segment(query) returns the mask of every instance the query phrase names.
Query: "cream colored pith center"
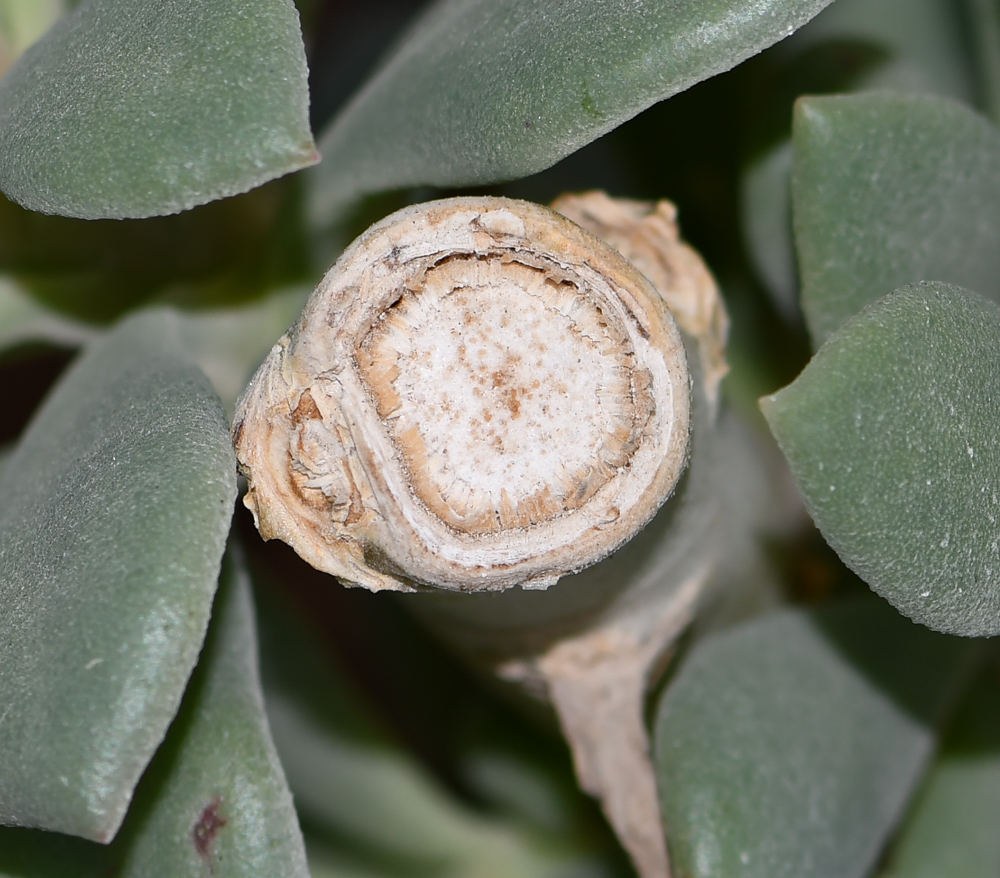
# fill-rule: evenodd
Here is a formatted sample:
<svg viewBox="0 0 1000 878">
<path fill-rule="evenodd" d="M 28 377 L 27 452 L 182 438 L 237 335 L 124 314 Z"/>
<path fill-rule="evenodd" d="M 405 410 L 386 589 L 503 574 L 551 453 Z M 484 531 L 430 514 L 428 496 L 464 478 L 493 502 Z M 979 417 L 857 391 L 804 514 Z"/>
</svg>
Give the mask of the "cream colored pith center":
<svg viewBox="0 0 1000 878">
<path fill-rule="evenodd" d="M 634 354 L 626 332 L 590 292 L 546 270 L 498 257 L 455 256 L 426 271 L 418 292 L 408 290 L 377 321 L 357 349 L 357 361 L 419 500 L 448 526 L 466 533 L 485 533 L 539 523 L 580 507 L 627 463 L 652 409 L 645 373 L 636 371 Z"/>
</svg>

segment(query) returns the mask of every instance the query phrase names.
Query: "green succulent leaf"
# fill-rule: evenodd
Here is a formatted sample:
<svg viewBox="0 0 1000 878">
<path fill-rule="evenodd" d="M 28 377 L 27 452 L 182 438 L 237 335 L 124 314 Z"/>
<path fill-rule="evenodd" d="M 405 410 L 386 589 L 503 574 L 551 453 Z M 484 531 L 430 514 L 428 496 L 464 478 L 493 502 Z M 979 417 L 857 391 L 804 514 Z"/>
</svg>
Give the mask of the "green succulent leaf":
<svg viewBox="0 0 1000 878">
<path fill-rule="evenodd" d="M 248 380 L 277 338 L 297 318 L 310 291 L 308 288 L 292 286 L 277 289 L 262 299 L 231 307 L 189 311 L 177 314 L 183 347 L 208 377 L 229 415 Z M 41 304 L 14 282 L 0 276 L 0 354 L 23 344 L 40 343 L 70 348 L 75 348 L 98 338 L 105 331 L 65 316 Z"/>
<path fill-rule="evenodd" d="M 1000 837 L 997 833 L 995 815 L 1000 813 L 1000 676 L 994 663 L 976 682 L 948 734 L 943 747 L 895 844 L 886 878 L 993 878 L 1000 873 Z"/>
<path fill-rule="evenodd" d="M 225 408 L 227 415 L 232 415 L 238 397 L 276 340 L 296 320 L 311 292 L 310 288 L 293 286 L 277 289 L 261 300 L 234 307 L 186 312 L 179 315 L 181 338 L 185 348 L 211 381 Z"/>
<path fill-rule="evenodd" d="M 791 213 L 791 177 L 792 151 L 790 142 L 784 141 L 762 155 L 749 165 L 743 175 L 741 198 L 741 218 L 747 250 L 757 274 L 762 280 L 776 307 L 786 320 L 793 321 L 798 318 L 799 312 Z"/>
<path fill-rule="evenodd" d="M 917 627 L 874 599 L 862 599 L 810 611 L 783 611 L 699 642 L 685 659 L 657 707 L 654 752 L 668 843 L 678 874 L 698 878 L 726 875 L 759 878 L 857 878 L 867 875 L 901 813 L 933 749 L 936 725 L 962 674 L 970 644 Z"/>
<path fill-rule="evenodd" d="M 139 217 L 168 214 L 254 188 L 264 182 L 313 163 L 317 158 L 309 130 L 305 56 L 295 8 L 290 0 L 86 0 L 65 16 L 17 61 L 0 84 L 0 187 L 10 198 L 33 210 L 89 219 Z"/>
<path fill-rule="evenodd" d="M 174 723 L 137 789 L 133 805 L 114 843 L 105 846 L 62 835 L 22 829 L 0 829 L 0 878 L 65 878 L 70 863 L 74 878 L 147 878 L 156 874 L 176 878 L 261 878 L 308 878 L 302 838 L 292 802 L 266 722 L 258 673 L 252 605 L 247 580 L 238 558 L 231 558 L 217 597 L 205 647 Z"/>
<path fill-rule="evenodd" d="M 755 268 L 784 317 L 798 320 L 798 285 L 791 220 L 791 107 L 801 94 L 819 95 L 885 88 L 910 92 L 928 92 L 971 102 L 975 92 L 967 42 L 963 38 L 963 17 L 957 4 L 940 0 L 838 0 L 779 46 L 769 59 L 774 71 L 755 95 L 752 126 L 761 142 L 744 174 L 741 196 L 744 237 Z"/>
<path fill-rule="evenodd" d="M 802 99 L 795 109 L 793 191 L 795 233 L 802 285 L 802 304 L 814 342 L 819 345 L 845 320 L 867 304 L 905 284 L 928 279 L 952 283 L 1000 300 L 1000 252 L 995 231 L 1000 225 L 1000 134 L 988 121 L 957 102 L 935 97 L 875 93 L 849 96 Z"/>
<path fill-rule="evenodd" d="M 827 5 L 831 0 L 684 0 L 668 3 L 651 0 L 622 4 L 583 0 L 553 4 L 544 0 L 442 0 L 431 7 L 370 82 L 320 138 L 324 162 L 314 176 L 314 217 L 325 224 L 337 208 L 357 195 L 412 185 L 469 185 L 513 179 L 545 169 L 651 105 L 731 67 L 791 33 Z"/>
<path fill-rule="evenodd" d="M 0 626 L 0 823 L 51 829 L 106 842 L 117 831 L 136 784 L 175 713 L 204 637 L 236 492 L 235 462 L 220 402 L 205 377 L 184 354 L 175 315 L 149 311 L 130 320 L 88 349 L 53 391 L 8 460 L 0 484 Z"/>
<path fill-rule="evenodd" d="M 1000 434 L 997 430 L 997 399 L 1000 392 L 1000 306 L 952 286 L 928 282 L 901 288 L 867 308 L 833 334 L 794 383 L 760 403 L 770 426 L 793 471 L 810 512 L 829 544 L 870 586 L 910 618 L 937 629 L 972 636 L 1000 634 Z"/>
</svg>

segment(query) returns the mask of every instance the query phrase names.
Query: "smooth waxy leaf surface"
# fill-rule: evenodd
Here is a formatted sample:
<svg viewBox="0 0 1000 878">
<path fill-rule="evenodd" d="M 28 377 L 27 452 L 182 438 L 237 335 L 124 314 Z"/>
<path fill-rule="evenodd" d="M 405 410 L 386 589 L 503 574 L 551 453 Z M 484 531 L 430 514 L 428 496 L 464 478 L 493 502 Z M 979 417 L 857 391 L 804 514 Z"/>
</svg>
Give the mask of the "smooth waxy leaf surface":
<svg viewBox="0 0 1000 878">
<path fill-rule="evenodd" d="M 183 354 L 175 317 L 155 311 L 131 319 L 88 350 L 53 391 L 6 464 L 0 484 L 0 594 L 0 822 L 51 829 L 105 841 L 117 830 L 137 781 L 175 713 L 204 636 L 235 495 L 235 463 L 221 406 L 206 378 Z"/>
<path fill-rule="evenodd" d="M 511 179 L 541 171 L 655 103 L 731 67 L 791 33 L 827 5 L 829 0 L 683 0 L 668 3 L 650 0 L 614 5 L 598 0 L 573 0 L 555 5 L 545 0 L 444 0 L 432 6 L 371 81 L 320 138 L 324 164 L 314 173 L 315 218 L 325 222 L 339 205 L 360 194 L 411 185 L 463 185 Z"/>
<path fill-rule="evenodd" d="M 968 642 L 940 635 L 914 625 L 872 598 L 811 611 L 781 612 L 705 640 L 693 648 L 659 703 L 656 722 L 655 752 L 667 838 L 677 874 L 698 878 L 735 875 L 751 878 L 863 878 L 895 824 L 934 746 L 934 730 L 964 664 Z"/>
<path fill-rule="evenodd" d="M 231 563 L 215 604 L 212 623 L 200 661 L 170 732 L 141 782 L 121 832 L 109 847 L 62 835 L 22 829 L 0 829 L 0 878 L 62 878 L 70 873 L 76 878 L 147 878 L 158 874 L 175 878 L 261 878 L 308 878 L 304 849 L 291 798 L 266 723 L 258 674 L 252 605 L 245 576 Z"/>
<path fill-rule="evenodd" d="M 964 635 L 991 635 L 1000 632 L 1000 435 L 997 429 L 997 400 L 1000 393 L 1000 307 L 979 297 L 944 284 L 919 284 L 900 289 L 872 305 L 833 335 L 792 385 L 761 401 L 764 414 L 794 473 L 809 510 L 830 546 L 875 590 L 912 619 L 941 630 Z"/>
<path fill-rule="evenodd" d="M 309 130 L 305 58 L 296 10 L 290 0 L 86 0 L 69 13 L 21 57 L 0 84 L 0 190 L 32 210 L 91 219 L 164 215 L 250 189 L 268 180 L 313 163 L 316 157 Z"/>
<path fill-rule="evenodd" d="M 961 104 L 940 98 L 879 93 L 840 97 L 801 99 L 795 112 L 793 190 L 795 232 L 802 285 L 802 304 L 811 333 L 817 346 L 845 320 L 872 301 L 905 284 L 928 279 L 956 284 L 991 298 L 1000 299 L 1000 250 L 995 233 L 1000 224 L 1000 133 L 989 122 Z"/>
<path fill-rule="evenodd" d="M 1000 677 L 994 664 L 975 685 L 960 712 L 928 777 L 904 828 L 896 840 L 886 878 L 993 878 L 1000 873 L 1000 836 L 997 832 L 996 816 L 1000 811 Z"/>
</svg>

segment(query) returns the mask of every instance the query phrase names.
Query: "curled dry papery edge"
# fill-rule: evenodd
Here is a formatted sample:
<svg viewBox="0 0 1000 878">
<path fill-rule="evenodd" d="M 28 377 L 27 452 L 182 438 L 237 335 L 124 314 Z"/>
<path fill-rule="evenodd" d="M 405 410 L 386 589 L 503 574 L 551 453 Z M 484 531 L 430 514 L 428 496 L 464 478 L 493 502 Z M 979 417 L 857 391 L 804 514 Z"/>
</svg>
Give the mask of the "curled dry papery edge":
<svg viewBox="0 0 1000 878">
<path fill-rule="evenodd" d="M 718 406 L 720 384 L 729 369 L 726 357 L 729 319 L 715 280 L 699 254 L 680 238 L 676 208 L 670 201 L 648 202 L 612 198 L 599 191 L 560 196 L 551 206 L 555 210 L 589 231 L 615 248 L 648 278 L 664 299 L 680 328 L 696 342 L 707 399 L 713 408 Z"/>
<path fill-rule="evenodd" d="M 697 347 L 707 420 L 714 419 L 719 382 L 725 373 L 725 337 L 729 324 L 713 279 L 698 254 L 678 238 L 676 211 L 668 201 L 656 204 L 614 200 L 599 192 L 563 197 L 555 205 L 591 234 L 542 207 L 503 199 L 457 199 L 409 208 L 381 221 L 349 248 L 313 297 L 300 320 L 278 344 L 241 399 L 233 431 L 243 471 L 251 485 L 246 500 L 265 538 L 282 537 L 313 565 L 351 582 L 378 588 L 411 589 L 415 583 L 433 583 L 449 589 L 503 589 L 521 579 L 521 585 L 547 587 L 561 575 L 589 566 L 641 528 L 670 494 L 686 463 L 690 426 L 689 378 L 680 341 L 664 301 Z M 384 343 L 398 329 L 408 330 L 419 312 L 411 301 L 399 321 L 380 316 L 404 299 L 421 297 L 417 279 L 433 275 L 444 261 L 486 260 L 519 274 L 522 293 L 537 286 L 584 288 L 599 308 L 625 326 L 630 356 L 655 356 L 651 376 L 662 380 L 634 382 L 644 363 L 629 362 L 628 396 L 652 391 L 655 417 L 644 424 L 662 437 L 654 446 L 664 459 L 639 495 L 639 510 L 585 518 L 591 540 L 576 537 L 554 551 L 543 526 L 514 517 L 514 562 L 503 561 L 492 575 L 449 559 L 447 575 L 403 563 L 425 558 L 426 549 L 386 552 L 386 522 L 396 525 L 399 515 L 373 507 L 391 492 L 368 467 L 405 454 L 397 444 L 407 431 L 388 431 L 397 399 L 377 391 L 363 374 L 390 385 L 398 378 L 399 344 Z M 573 752 L 581 785 L 599 800 L 643 878 L 664 878 L 670 874 L 644 717 L 647 684 L 670 645 L 691 619 L 712 567 L 704 551 L 715 513 L 703 503 L 675 542 L 694 547 L 671 571 L 675 582 L 648 572 L 620 587 L 633 591 L 610 610 L 575 619 L 571 633 L 549 638 L 544 648 L 526 652 L 511 643 L 514 660 L 497 662 L 497 673 L 536 690 L 540 685 L 553 703 Z M 531 370 L 519 385 L 497 362 L 478 386 L 488 398 L 477 410 L 495 416 L 506 411 L 506 427 L 543 370 Z M 315 443 L 317 414 L 322 419 L 343 400 L 344 381 L 358 394 L 343 416 L 332 418 L 333 456 L 318 462 Z M 573 334 L 572 307 L 553 308 L 558 325 L 534 340 L 545 345 L 550 334 Z M 454 289 L 493 289 L 492 268 L 460 278 Z M 521 558 L 523 540 L 541 536 L 541 561 Z M 488 319 L 487 312 L 457 318 L 464 330 Z M 481 524 L 472 541 L 497 544 L 497 536 Z M 403 514 L 405 540 L 419 530 Z M 607 245 L 609 242 L 643 269 L 641 273 Z M 329 350 L 330 332 L 348 330 Z M 586 498 L 612 493 L 605 482 Z M 321 376 L 325 392 L 313 392 L 313 376 Z M 509 510 L 492 509 L 493 517 L 502 524 Z M 515 330 L 525 327 L 524 313 L 516 313 Z M 603 290 L 625 297 L 623 309 Z M 373 432 L 381 439 L 374 454 L 369 445 Z M 562 516 L 578 515 L 586 501 Z M 291 520 L 304 511 L 304 526 Z M 376 285 L 388 282 L 390 291 L 379 292 Z"/>
<path fill-rule="evenodd" d="M 681 336 L 663 300 L 645 277 L 614 249 L 556 212 L 531 203 L 495 198 L 456 198 L 405 208 L 370 228 L 348 248 L 317 288 L 296 324 L 279 340 L 241 398 L 234 422 L 234 445 L 249 486 L 245 499 L 263 536 L 287 541 L 310 565 L 368 589 L 414 590 L 417 585 L 463 591 L 542 588 L 611 554 L 645 525 L 671 493 L 687 463 L 690 380 Z"/>
</svg>

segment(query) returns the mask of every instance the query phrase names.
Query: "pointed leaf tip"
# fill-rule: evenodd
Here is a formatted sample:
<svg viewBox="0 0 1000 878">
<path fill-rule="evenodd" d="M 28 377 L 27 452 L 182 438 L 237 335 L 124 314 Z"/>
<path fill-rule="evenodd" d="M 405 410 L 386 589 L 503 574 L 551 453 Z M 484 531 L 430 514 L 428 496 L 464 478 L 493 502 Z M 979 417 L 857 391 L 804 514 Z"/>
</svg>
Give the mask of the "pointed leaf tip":
<svg viewBox="0 0 1000 878">
<path fill-rule="evenodd" d="M 875 302 L 833 334 L 794 383 L 760 402 L 763 412 L 792 469 L 810 512 L 826 539 L 850 568 L 907 616 L 930 627 L 955 634 L 984 637 L 1000 633 L 1000 439 L 996 426 L 997 399 L 1000 394 L 1000 307 L 956 287 L 934 282 L 906 286 Z"/>
</svg>

